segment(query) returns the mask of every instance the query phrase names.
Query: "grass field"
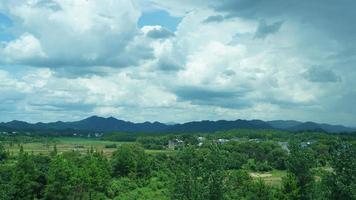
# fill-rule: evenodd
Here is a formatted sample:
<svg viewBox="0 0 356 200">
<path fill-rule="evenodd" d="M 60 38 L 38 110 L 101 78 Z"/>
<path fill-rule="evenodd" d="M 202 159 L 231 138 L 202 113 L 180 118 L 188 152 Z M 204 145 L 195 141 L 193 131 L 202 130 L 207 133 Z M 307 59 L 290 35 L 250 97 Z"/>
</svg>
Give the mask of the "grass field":
<svg viewBox="0 0 356 200">
<path fill-rule="evenodd" d="M 35 142 L 19 144 L 15 144 L 11 145 L 9 144 L 5 144 L 5 148 L 12 154 L 18 154 L 20 150 L 20 145 L 22 145 L 25 152 L 37 154 L 48 154 L 53 150 L 55 145 L 59 153 L 71 151 L 78 151 L 81 153 L 85 153 L 92 148 L 98 151 L 103 151 L 105 155 L 110 156 L 117 148 L 107 148 L 104 146 L 114 144 L 118 146 L 125 143 L 130 143 L 128 142 L 124 142 L 104 141 L 95 139 L 75 138 L 68 138 L 64 137 L 62 138 L 57 138 L 53 140 L 46 142 Z"/>
<path fill-rule="evenodd" d="M 81 153 L 86 153 L 92 148 L 98 151 L 103 151 L 105 155 L 110 157 L 117 148 L 106 148 L 107 145 L 114 145 L 119 146 L 123 144 L 128 144 L 133 142 L 121 142 L 98 140 L 99 139 L 65 137 L 61 138 L 56 138 L 47 142 L 35 142 L 19 144 L 15 144 L 11 145 L 9 144 L 5 144 L 5 148 L 12 154 L 15 155 L 19 153 L 20 149 L 20 145 L 22 145 L 25 152 L 48 155 L 53 149 L 56 144 L 57 151 L 60 153 L 72 151 L 78 151 Z M 168 150 L 145 150 L 148 154 L 165 153 L 171 153 L 174 151 Z"/>
<path fill-rule="evenodd" d="M 264 181 L 269 185 L 278 187 L 279 186 L 280 186 L 282 181 L 282 177 L 286 176 L 286 171 L 274 170 L 273 171 L 264 173 L 260 173 L 252 172 L 250 174 L 254 179 L 258 179 L 260 178 Z"/>
</svg>

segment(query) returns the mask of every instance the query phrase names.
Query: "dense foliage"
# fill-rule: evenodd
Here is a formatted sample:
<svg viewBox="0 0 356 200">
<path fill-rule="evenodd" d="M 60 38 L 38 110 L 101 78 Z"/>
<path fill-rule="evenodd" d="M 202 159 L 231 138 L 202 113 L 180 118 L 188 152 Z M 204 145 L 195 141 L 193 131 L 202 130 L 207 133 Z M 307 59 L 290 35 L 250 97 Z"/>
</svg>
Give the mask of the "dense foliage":
<svg viewBox="0 0 356 200">
<path fill-rule="evenodd" d="M 0 142 L 0 199 L 9 200 L 42 199 L 46 200 L 75 199 L 114 199 L 118 200 L 149 199 L 166 200 L 170 199 L 181 200 L 192 200 L 273 199 L 302 200 L 317 199 L 356 199 L 356 148 L 353 137 L 320 134 L 304 133 L 297 135 L 290 133 L 263 131 L 227 131 L 214 134 L 196 134 L 160 135 L 138 136 L 135 143 L 107 147 L 116 149 L 112 156 L 108 157 L 93 148 L 85 154 L 76 151 L 61 153 L 54 149 L 47 155 L 28 153 L 24 152 L 20 145 L 18 154 L 11 155 Z M 256 178 L 255 174 L 271 173 L 275 171 L 286 172 L 281 181 L 276 184 L 271 184 L 262 178 Z M 153 154 L 147 153 L 146 149 L 167 149 L 172 140 L 179 141 L 179 147 L 171 150 Z M 25 137 L 5 141 L 7 145 L 19 145 L 15 142 Z M 48 142 L 56 139 L 47 139 L 42 140 Z M 287 149 L 282 144 L 289 144 Z"/>
</svg>

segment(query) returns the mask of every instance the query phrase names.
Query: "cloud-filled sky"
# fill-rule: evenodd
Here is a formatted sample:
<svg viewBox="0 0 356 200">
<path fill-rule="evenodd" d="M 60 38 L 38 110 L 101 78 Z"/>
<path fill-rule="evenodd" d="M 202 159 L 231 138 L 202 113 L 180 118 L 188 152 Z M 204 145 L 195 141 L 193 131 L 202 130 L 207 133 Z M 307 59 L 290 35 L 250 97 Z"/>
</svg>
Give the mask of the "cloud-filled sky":
<svg viewBox="0 0 356 200">
<path fill-rule="evenodd" d="M 0 121 L 25 120 L 30 122 L 69 121 L 81 119 L 92 115 L 107 116 L 138 122 L 148 121 L 179 122 L 208 119 L 260 119 L 264 120 L 289 119 L 347 125 L 356 127 L 356 14 L 356 0 L 299 0 L 274 0 L 270 1 L 252 0 L 180 0 L 2 0 L 0 4 Z"/>
</svg>

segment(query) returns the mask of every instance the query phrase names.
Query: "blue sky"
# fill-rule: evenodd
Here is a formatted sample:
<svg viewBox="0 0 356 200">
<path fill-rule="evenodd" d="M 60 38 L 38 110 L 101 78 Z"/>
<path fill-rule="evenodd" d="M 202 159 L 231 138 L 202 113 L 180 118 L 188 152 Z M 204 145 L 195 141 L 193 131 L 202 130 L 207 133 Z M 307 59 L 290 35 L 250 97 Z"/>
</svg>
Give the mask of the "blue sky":
<svg viewBox="0 0 356 200">
<path fill-rule="evenodd" d="M 14 39 L 14 36 L 10 33 L 7 31 L 12 25 L 12 20 L 5 15 L 1 13 L 0 14 L 0 41 L 8 41 Z"/>
<path fill-rule="evenodd" d="M 356 50 L 355 1 L 349 0 L 334 1 L 330 0 L 299 1 L 290 6 L 291 0 L 261 1 L 257 0 L 225 1 L 204 0 L 188 1 L 158 0 L 83 0 L 69 1 L 47 0 L 13 0 L 0 2 L 0 121 L 23 120 L 32 122 L 45 121 L 69 121 L 81 119 L 92 115 L 107 116 L 138 122 L 148 121 L 175 122 L 210 119 L 260 119 L 264 120 L 289 119 L 347 125 L 356 127 L 356 88 L 356 65 Z"/>
<path fill-rule="evenodd" d="M 173 32 L 176 31 L 177 27 L 180 22 L 182 18 L 180 17 L 171 16 L 167 11 L 161 10 L 153 10 L 149 11 L 143 12 L 137 23 L 139 27 L 147 26 L 153 26 L 157 25 L 162 26 L 168 29 Z"/>
</svg>

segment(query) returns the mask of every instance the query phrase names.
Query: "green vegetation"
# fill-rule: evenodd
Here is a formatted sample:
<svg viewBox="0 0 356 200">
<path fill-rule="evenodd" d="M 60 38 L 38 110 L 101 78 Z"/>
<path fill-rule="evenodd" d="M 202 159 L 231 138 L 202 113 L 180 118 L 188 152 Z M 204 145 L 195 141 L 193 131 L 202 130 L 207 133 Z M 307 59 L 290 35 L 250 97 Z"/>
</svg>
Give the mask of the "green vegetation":
<svg viewBox="0 0 356 200">
<path fill-rule="evenodd" d="M 293 133 L 264 130 L 232 130 L 218 133 L 172 134 L 134 134 L 128 142 L 126 132 L 122 138 L 122 133 L 111 133 L 110 137 L 96 138 L 70 137 L 18 136 L 20 135 L 2 137 L 0 145 L 0 199 L 9 200 L 26 199 L 63 200 L 88 199 L 98 200 L 103 199 L 128 200 L 138 199 L 147 200 L 166 200 L 170 199 L 181 200 L 193 200 L 274 199 L 278 200 L 341 199 L 356 199 L 356 148 L 354 135 L 330 135 L 323 133 Z"/>
<path fill-rule="evenodd" d="M 20 147 L 21 146 L 25 152 L 37 154 L 43 154 L 47 155 L 54 149 L 55 145 L 58 153 L 77 151 L 82 153 L 86 153 L 92 148 L 97 149 L 95 150 L 101 151 L 107 156 L 111 156 L 118 146 L 131 142 L 111 141 L 105 141 L 97 139 L 80 138 L 68 137 L 61 137 L 59 138 L 52 138 L 50 139 L 46 138 L 42 138 L 42 140 L 38 138 L 33 141 L 19 141 L 15 143 L 13 142 L 5 141 L 3 147 L 11 154 L 18 154 Z"/>
</svg>

